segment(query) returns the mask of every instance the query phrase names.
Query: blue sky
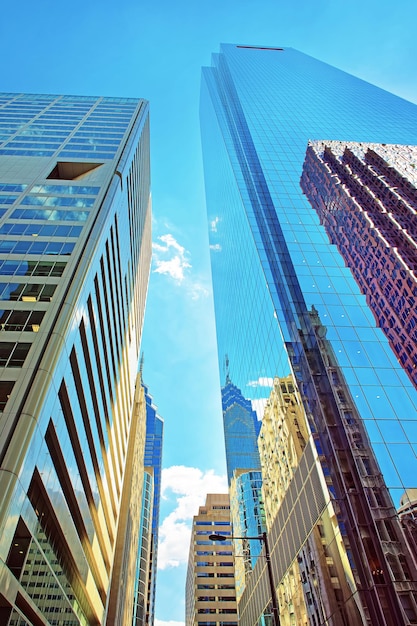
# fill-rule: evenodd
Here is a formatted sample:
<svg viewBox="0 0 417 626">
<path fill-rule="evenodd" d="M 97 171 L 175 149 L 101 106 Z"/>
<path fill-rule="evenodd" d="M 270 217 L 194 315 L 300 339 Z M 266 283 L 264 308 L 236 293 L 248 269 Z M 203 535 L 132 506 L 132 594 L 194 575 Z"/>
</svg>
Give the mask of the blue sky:
<svg viewBox="0 0 417 626">
<path fill-rule="evenodd" d="M 49 0 L 26 0 L 2 5 L 0 47 L 1 91 L 14 91 L 144 97 L 151 101 L 151 123 L 154 262 L 151 276 L 143 346 L 145 354 L 144 377 L 165 424 L 163 491 L 157 602 L 157 626 L 184 620 L 184 589 L 190 521 L 207 493 L 226 489 L 224 455 L 208 249 L 198 118 L 200 67 L 209 64 L 211 53 L 218 51 L 220 42 L 291 46 L 411 100 L 417 103 L 417 1 L 405 0 L 395 5 L 385 0 L 213 0 L 206 2 L 195 0 L 100 0 L 75 0 L 61 3 Z"/>
</svg>

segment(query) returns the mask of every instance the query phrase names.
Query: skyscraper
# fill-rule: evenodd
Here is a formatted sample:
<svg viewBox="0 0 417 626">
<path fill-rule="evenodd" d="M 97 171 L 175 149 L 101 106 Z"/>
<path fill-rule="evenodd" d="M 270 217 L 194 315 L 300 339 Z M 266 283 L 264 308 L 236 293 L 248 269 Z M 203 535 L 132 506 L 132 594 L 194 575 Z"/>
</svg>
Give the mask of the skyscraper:
<svg viewBox="0 0 417 626">
<path fill-rule="evenodd" d="M 277 514 L 269 530 L 275 585 L 280 584 L 329 503 L 333 506 L 353 576 L 352 591 L 362 624 L 406 624 L 417 617 L 415 578 L 416 563 L 407 545 L 395 512 L 404 491 L 415 486 L 417 429 L 417 394 L 374 318 L 364 297 L 336 247 L 330 243 L 317 214 L 300 190 L 300 179 L 309 139 L 406 144 L 417 143 L 417 110 L 416 106 L 292 49 L 227 44 L 213 58 L 212 66 L 203 70 L 201 106 L 202 134 L 219 359 L 229 354 L 232 380 L 259 410 L 267 403 L 275 378 L 284 379 L 291 375 L 310 434 Z M 260 561 L 239 605 L 240 624 L 255 624 L 268 602 L 265 565 Z M 343 623 L 343 595 L 335 593 L 339 614 L 324 616 L 335 624 Z"/>
<path fill-rule="evenodd" d="M 152 626 L 154 621 L 157 567 L 159 520 L 162 464 L 162 457 L 163 435 L 164 423 L 162 418 L 158 414 L 152 398 L 146 385 L 144 385 L 146 406 L 146 427 L 145 456 L 144 460 L 145 468 L 152 472 L 153 482 L 152 515 L 150 550 L 150 572 L 148 586 L 148 590 L 147 623 Z"/>
<path fill-rule="evenodd" d="M 209 539 L 210 534 L 217 534 L 226 537 L 231 536 L 232 526 L 230 516 L 229 498 L 227 494 L 207 494 L 205 506 L 200 506 L 198 514 L 193 517 L 186 585 L 186 611 L 185 626 L 238 626 L 234 568 L 233 565 L 233 545 L 231 540 L 217 543 Z"/>
<path fill-rule="evenodd" d="M 251 572 L 262 549 L 262 541 L 246 538 L 261 536 L 265 529 L 261 491 L 262 483 L 261 467 L 257 442 L 260 428 L 260 423 L 250 401 L 244 398 L 241 392 L 231 381 L 227 372 L 226 382 L 221 391 L 227 472 L 231 509 L 231 520 L 233 525 L 235 553 L 236 594 L 239 599 L 245 587 L 246 578 Z M 226 356 L 227 368 L 229 367 L 228 360 Z"/>
<path fill-rule="evenodd" d="M 1 623 L 74 625 L 124 624 L 132 621 L 135 567 L 142 493 L 146 416 L 145 395 L 137 371 L 151 252 L 151 227 L 148 104 L 145 100 L 42 95 L 6 94 L 0 95 L 0 255 L 1 295 L 0 380 L 1 408 L 0 531 Z"/>
</svg>

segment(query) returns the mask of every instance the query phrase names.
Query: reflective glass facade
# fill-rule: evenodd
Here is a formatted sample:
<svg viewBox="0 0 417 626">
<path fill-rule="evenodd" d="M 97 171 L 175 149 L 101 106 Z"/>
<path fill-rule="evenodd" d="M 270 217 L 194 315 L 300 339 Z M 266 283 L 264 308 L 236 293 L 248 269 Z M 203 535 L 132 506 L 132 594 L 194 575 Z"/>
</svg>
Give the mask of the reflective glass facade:
<svg viewBox="0 0 417 626">
<path fill-rule="evenodd" d="M 14 94 L 1 94 L 0 99 L 0 267 L 1 299 L 0 360 L 0 493 L 0 566 L 2 585 L 1 624 L 44 623 L 42 615 L 52 624 L 90 625 L 122 623 L 133 612 L 133 582 L 141 506 L 146 413 L 144 395 L 136 378 L 151 253 L 151 227 L 148 104 L 145 100 Z"/>
<path fill-rule="evenodd" d="M 164 421 L 158 414 L 148 387 L 144 385 L 146 408 L 146 432 L 144 466 L 152 473 L 153 479 L 152 509 L 151 538 L 150 543 L 149 566 L 148 593 L 146 616 L 146 623 L 152 626 L 154 621 L 157 568 L 159 521 L 161 483 L 162 461 L 163 439 Z"/>
<path fill-rule="evenodd" d="M 229 354 L 232 379 L 261 416 L 276 378 L 293 377 L 311 434 L 283 504 L 281 520 L 291 526 L 283 551 L 284 531 L 271 526 L 277 585 L 328 503 L 333 501 L 353 569 L 363 618 L 382 624 L 404 624 L 417 612 L 408 570 L 415 571 L 415 560 L 408 554 L 397 522 L 388 548 L 386 526 L 405 490 L 415 486 L 417 431 L 417 394 L 371 312 L 363 294 L 335 245 L 330 243 L 325 229 L 302 192 L 299 184 L 309 139 L 408 144 L 417 143 L 417 106 L 291 49 L 227 45 L 214 55 L 211 67 L 203 69 L 201 108 L 202 134 L 219 359 Z M 253 624 L 268 601 L 267 583 L 258 606 L 249 620 L 250 603 L 240 605 L 242 624 Z M 319 488 L 321 470 L 314 469 L 317 455 L 328 476 L 328 489 Z M 390 563 L 389 552 L 398 549 L 395 557 L 408 563 L 401 574 Z M 403 593 L 398 593 L 392 581 L 404 581 Z M 303 498 L 307 478 L 311 481 L 309 497 Z M 288 550 L 288 564 L 277 561 Z M 363 521 L 351 511 L 365 510 Z M 298 479 L 304 488 L 294 489 Z"/>
<path fill-rule="evenodd" d="M 259 453 L 257 445 L 257 439 L 260 427 L 255 411 L 253 411 L 250 401 L 244 398 L 240 390 L 228 380 L 226 384 L 222 389 L 222 403 L 224 427 L 227 473 L 230 486 L 235 470 L 260 470 L 260 466 Z"/>
<path fill-rule="evenodd" d="M 261 423 L 258 419 L 250 401 L 244 398 L 241 392 L 231 381 L 227 373 L 226 382 L 221 391 L 226 460 L 231 510 L 231 518 L 235 537 L 236 571 L 236 591 L 238 599 L 243 591 L 246 579 L 250 574 L 262 549 L 261 541 L 245 538 L 259 536 L 265 530 L 264 519 L 264 511 L 261 502 L 261 490 L 262 484 L 261 467 L 257 442 Z"/>
<path fill-rule="evenodd" d="M 330 142 L 309 142 L 301 183 L 302 187 L 312 206 L 316 209 L 330 239 L 337 247 L 366 297 L 378 325 L 382 329 L 399 361 L 417 390 L 417 315 L 415 311 L 417 292 L 417 229 L 416 225 L 417 203 L 417 146 L 412 146 Z"/>
</svg>

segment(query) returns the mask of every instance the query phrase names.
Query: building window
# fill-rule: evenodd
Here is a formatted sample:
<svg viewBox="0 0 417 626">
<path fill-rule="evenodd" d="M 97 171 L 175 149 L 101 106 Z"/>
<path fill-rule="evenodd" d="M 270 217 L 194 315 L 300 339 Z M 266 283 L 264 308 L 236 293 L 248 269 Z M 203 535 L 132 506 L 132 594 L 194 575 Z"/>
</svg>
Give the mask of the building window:
<svg viewBox="0 0 417 626">
<path fill-rule="evenodd" d="M 15 381 L 0 381 L 0 411 L 3 411 L 8 400 L 15 383 L 13 382 Z"/>
<path fill-rule="evenodd" d="M 29 351 L 32 344 L 30 343 L 1 342 L 0 342 L 0 367 L 22 367 L 26 357 Z"/>
</svg>

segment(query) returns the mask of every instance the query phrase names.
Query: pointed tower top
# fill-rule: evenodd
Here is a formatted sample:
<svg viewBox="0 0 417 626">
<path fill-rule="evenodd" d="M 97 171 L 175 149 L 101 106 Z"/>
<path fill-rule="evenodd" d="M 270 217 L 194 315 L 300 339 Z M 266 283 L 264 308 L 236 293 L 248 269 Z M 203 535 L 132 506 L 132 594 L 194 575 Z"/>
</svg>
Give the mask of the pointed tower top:
<svg viewBox="0 0 417 626">
<path fill-rule="evenodd" d="M 229 358 L 227 354 L 225 356 L 225 362 L 226 380 L 226 384 L 228 384 L 231 382 L 229 368 Z"/>
</svg>

